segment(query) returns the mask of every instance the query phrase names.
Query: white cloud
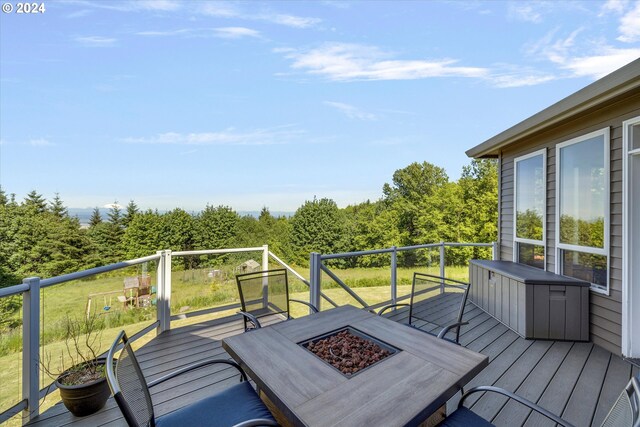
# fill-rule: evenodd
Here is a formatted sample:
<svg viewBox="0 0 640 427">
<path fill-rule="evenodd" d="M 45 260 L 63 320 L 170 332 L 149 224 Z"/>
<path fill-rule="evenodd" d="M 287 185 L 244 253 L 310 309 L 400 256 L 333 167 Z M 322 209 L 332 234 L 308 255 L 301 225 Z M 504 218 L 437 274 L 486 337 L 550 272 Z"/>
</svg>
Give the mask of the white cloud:
<svg viewBox="0 0 640 427">
<path fill-rule="evenodd" d="M 147 10 L 174 11 L 178 9 L 182 6 L 179 2 L 171 0 L 138 0 L 131 2 L 134 5 L 131 7 Z"/>
<path fill-rule="evenodd" d="M 29 145 L 36 147 L 40 147 L 53 146 L 54 144 L 48 140 L 44 138 L 38 138 L 34 139 L 30 139 L 27 143 Z"/>
<path fill-rule="evenodd" d="M 198 11 L 202 14 L 210 16 L 229 18 L 235 18 L 258 21 L 263 21 L 285 26 L 296 28 L 308 28 L 316 25 L 322 21 L 318 18 L 304 17 L 294 15 L 274 13 L 248 13 L 238 7 L 234 4 L 227 2 L 207 2 L 198 6 Z"/>
<path fill-rule="evenodd" d="M 195 30 L 193 29 L 176 29 L 178 30 L 156 31 L 147 31 L 137 32 L 136 35 L 144 36 L 157 37 L 161 37 L 174 36 L 192 34 Z"/>
<path fill-rule="evenodd" d="M 399 60 L 391 59 L 391 55 L 382 51 L 376 47 L 356 44 L 336 43 L 330 43 L 318 48 L 305 51 L 291 50 L 284 52 L 286 58 L 293 60 L 292 68 L 306 71 L 311 74 L 321 75 L 331 80 L 338 81 L 369 80 L 402 80 L 419 79 L 433 77 L 484 77 L 489 73 L 486 68 L 454 66 L 459 61 L 451 59 L 425 60 Z"/>
<path fill-rule="evenodd" d="M 619 13 L 623 13 L 628 3 L 628 0 L 608 0 L 602 7 L 599 16 L 602 16 L 610 12 Z"/>
<path fill-rule="evenodd" d="M 369 121 L 377 119 L 376 115 L 361 110 L 354 106 L 345 103 L 329 101 L 325 101 L 324 104 L 334 108 L 344 114 L 350 119 L 354 119 L 366 121 Z"/>
<path fill-rule="evenodd" d="M 246 37 L 260 37 L 260 33 L 258 31 L 244 27 L 221 27 L 219 28 L 215 28 L 214 30 L 216 37 L 223 38 L 236 39 Z"/>
<path fill-rule="evenodd" d="M 617 40 L 628 43 L 640 41 L 640 1 L 638 1 L 630 11 L 621 18 L 619 29 L 620 35 Z"/>
<path fill-rule="evenodd" d="M 75 41 L 84 46 L 91 47 L 110 47 L 114 45 L 117 40 L 116 38 L 105 37 L 97 36 L 87 36 L 83 37 L 76 37 Z"/>
<path fill-rule="evenodd" d="M 232 128 L 218 132 L 213 132 L 191 133 L 185 134 L 172 132 L 162 133 L 149 137 L 129 137 L 122 140 L 127 143 L 140 144 L 203 145 L 264 145 L 287 144 L 302 136 L 304 132 L 291 126 L 281 126 L 276 128 L 264 129 L 258 129 L 246 132 L 239 132 Z"/>
<path fill-rule="evenodd" d="M 212 16 L 225 17 L 230 18 L 240 16 L 240 11 L 232 3 L 219 1 L 213 1 L 200 4 L 198 9 L 201 14 Z"/>
<path fill-rule="evenodd" d="M 221 27 L 217 28 L 186 28 L 173 30 L 159 31 L 145 31 L 137 32 L 136 35 L 150 37 L 165 37 L 178 36 L 198 38 L 214 37 L 232 39 L 237 39 L 245 37 L 252 37 L 257 38 L 261 37 L 260 32 L 246 27 Z"/>
<path fill-rule="evenodd" d="M 535 9 L 533 4 L 529 3 L 513 2 L 509 3 L 508 14 L 511 18 L 522 21 L 534 23 L 542 23 L 542 15 L 539 11 Z"/>
<path fill-rule="evenodd" d="M 322 21 L 317 18 L 303 17 L 291 15 L 283 14 L 268 14 L 266 15 L 258 15 L 254 18 L 261 20 L 267 21 L 278 24 L 291 27 L 298 28 L 307 28 L 312 27 L 316 25 Z"/>
<path fill-rule="evenodd" d="M 80 0 L 64 0 L 64 4 L 79 5 L 85 7 L 91 7 L 99 9 L 113 10 L 123 12 L 150 11 L 174 11 L 180 9 L 183 3 L 175 0 L 145 0 L 113 1 L 106 1 L 102 0 L 98 1 Z"/>
<path fill-rule="evenodd" d="M 528 53 L 554 63 L 561 70 L 568 72 L 563 77 L 590 77 L 594 79 L 598 79 L 608 74 L 640 57 L 640 48 L 617 48 L 600 41 L 596 42 L 579 40 L 578 36 L 583 30 L 578 29 L 565 38 L 554 39 L 555 32 L 551 32 L 529 49 Z"/>
<path fill-rule="evenodd" d="M 632 49 L 619 49 L 607 46 L 602 48 L 598 54 L 587 55 L 569 58 L 562 64 L 562 68 L 566 69 L 572 72 L 573 76 L 581 77 L 586 76 L 598 79 L 606 75 L 639 58 L 640 58 L 640 48 Z"/>
<path fill-rule="evenodd" d="M 496 87 L 503 88 L 509 88 L 527 86 L 532 86 L 548 82 L 556 79 L 555 75 L 532 72 L 516 72 L 512 73 L 494 73 L 490 79 Z"/>
</svg>

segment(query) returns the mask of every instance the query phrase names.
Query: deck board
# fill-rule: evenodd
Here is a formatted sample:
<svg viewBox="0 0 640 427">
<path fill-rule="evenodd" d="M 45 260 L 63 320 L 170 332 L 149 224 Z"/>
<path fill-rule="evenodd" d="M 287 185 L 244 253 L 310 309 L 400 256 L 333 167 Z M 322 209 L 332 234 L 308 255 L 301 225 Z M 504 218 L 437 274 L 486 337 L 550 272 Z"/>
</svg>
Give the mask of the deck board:
<svg viewBox="0 0 640 427">
<path fill-rule="evenodd" d="M 622 359 L 590 343 L 537 340 L 525 340 L 469 301 L 463 318 L 470 323 L 461 328 L 460 345 L 489 356 L 490 364 L 465 386 L 465 390 L 477 385 L 493 385 L 503 387 L 527 398 L 579 425 L 599 425 L 633 373 L 638 375 L 638 369 Z M 174 329 L 156 337 L 135 352 L 149 381 L 191 363 L 209 358 L 230 358 L 221 345 L 221 339 L 244 332 L 241 317 L 234 316 Z M 236 370 L 225 365 L 214 365 L 181 376 L 152 390 L 152 397 L 157 415 L 163 415 L 225 388 L 240 380 Z M 478 393 L 467 400 L 466 405 L 498 426 L 544 426 L 553 424 L 522 406 L 501 396 Z M 29 425 L 36 426 L 119 426 L 126 425 L 114 401 L 110 399 L 105 407 L 96 414 L 83 418 L 74 417 L 59 403 L 42 414 Z M 438 323 L 456 318 L 457 305 L 449 298 L 441 298 L 417 308 L 418 314 Z M 386 312 L 385 316 L 402 323 L 408 323 L 408 308 L 400 308 Z M 415 321 L 416 326 L 438 333 L 439 327 L 424 321 Z M 446 404 L 449 413 L 455 409 L 460 398 L 459 393 Z M 265 326 L 280 320 L 265 319 Z"/>
</svg>

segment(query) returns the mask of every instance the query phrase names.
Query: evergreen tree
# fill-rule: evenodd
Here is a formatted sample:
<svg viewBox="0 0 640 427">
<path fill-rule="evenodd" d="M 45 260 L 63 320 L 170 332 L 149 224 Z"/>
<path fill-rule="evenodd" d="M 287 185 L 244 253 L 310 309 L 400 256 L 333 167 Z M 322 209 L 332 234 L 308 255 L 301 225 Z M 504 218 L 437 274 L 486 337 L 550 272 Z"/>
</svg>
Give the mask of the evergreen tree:
<svg viewBox="0 0 640 427">
<path fill-rule="evenodd" d="M 68 215 L 68 211 L 59 195 L 59 193 L 55 193 L 55 195 L 53 201 L 49 204 L 51 205 L 50 209 L 53 214 L 57 217 L 60 218 L 67 217 Z"/>
<path fill-rule="evenodd" d="M 122 211 L 116 199 L 111 205 L 108 214 L 109 223 L 117 228 L 121 228 L 123 224 L 122 223 L 123 219 L 122 215 Z"/>
<path fill-rule="evenodd" d="M 45 198 L 40 194 L 33 190 L 26 196 L 23 203 L 29 210 L 33 210 L 36 213 L 42 213 L 46 211 L 47 206 L 47 202 Z"/>
<path fill-rule="evenodd" d="M 132 221 L 134 216 L 139 213 L 139 209 L 135 202 L 131 199 L 128 205 L 127 205 L 124 217 L 122 219 L 122 223 L 124 227 L 128 227 L 131 222 Z"/>
<path fill-rule="evenodd" d="M 98 224 L 102 223 L 102 219 L 99 207 L 95 207 L 90 218 L 89 222 L 89 226 L 92 228 L 97 226 Z"/>
<path fill-rule="evenodd" d="M 7 205 L 9 200 L 8 199 L 5 192 L 0 184 L 0 206 L 4 206 Z"/>
</svg>

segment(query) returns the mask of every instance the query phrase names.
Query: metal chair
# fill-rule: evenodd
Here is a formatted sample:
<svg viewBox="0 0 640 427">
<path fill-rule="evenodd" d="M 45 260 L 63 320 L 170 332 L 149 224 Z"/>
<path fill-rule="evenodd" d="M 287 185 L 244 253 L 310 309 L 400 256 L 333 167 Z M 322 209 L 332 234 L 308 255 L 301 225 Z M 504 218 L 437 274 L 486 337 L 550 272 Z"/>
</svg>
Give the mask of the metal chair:
<svg viewBox="0 0 640 427">
<path fill-rule="evenodd" d="M 261 327 L 259 318 L 270 315 L 277 314 L 283 315 L 287 319 L 291 318 L 290 314 L 289 303 L 294 302 L 300 303 L 306 305 L 314 312 L 318 312 L 318 308 L 307 302 L 289 298 L 287 269 L 275 269 L 270 270 L 254 272 L 237 275 L 236 280 L 242 309 L 239 313 L 243 315 L 245 331 L 252 329 L 257 329 Z M 254 326 L 249 328 L 249 323 Z"/>
<path fill-rule="evenodd" d="M 420 330 L 455 343 L 459 345 L 460 327 L 469 323 L 462 320 L 470 287 L 468 283 L 444 277 L 415 272 L 413 277 L 410 303 L 401 303 L 384 306 L 377 314 L 381 315 L 390 309 L 405 306 L 409 306 L 409 325 L 415 327 L 414 322 L 419 320 L 425 322 L 425 325 L 420 326 Z M 450 338 L 446 335 L 455 327 L 455 338 Z M 437 329 L 437 333 L 431 332 Z"/>
<path fill-rule="evenodd" d="M 264 405 L 248 381 L 243 369 L 234 362 L 222 359 L 210 359 L 185 367 L 147 384 L 124 330 L 122 331 L 111 346 L 107 355 L 106 370 L 107 380 L 113 396 L 129 426 L 134 427 L 182 427 L 194 425 L 201 425 L 225 427 L 278 426 L 269 411 Z M 149 389 L 177 376 L 214 363 L 220 363 L 233 366 L 240 372 L 241 382 L 220 392 L 160 417 L 156 418 Z M 117 361 L 113 358 L 122 344 L 122 350 Z"/>
<path fill-rule="evenodd" d="M 532 402 L 513 393 L 498 387 L 486 386 L 478 386 L 467 391 L 462 397 L 458 405 L 458 409 L 446 418 L 439 426 L 444 427 L 488 427 L 494 425 L 473 412 L 469 409 L 463 406 L 465 400 L 469 395 L 479 392 L 493 392 L 501 394 L 522 404 L 539 413 L 560 425 L 564 427 L 573 427 L 572 424 Z M 631 379 L 616 401 L 601 425 L 603 427 L 640 427 L 640 378 L 637 376 Z"/>
</svg>

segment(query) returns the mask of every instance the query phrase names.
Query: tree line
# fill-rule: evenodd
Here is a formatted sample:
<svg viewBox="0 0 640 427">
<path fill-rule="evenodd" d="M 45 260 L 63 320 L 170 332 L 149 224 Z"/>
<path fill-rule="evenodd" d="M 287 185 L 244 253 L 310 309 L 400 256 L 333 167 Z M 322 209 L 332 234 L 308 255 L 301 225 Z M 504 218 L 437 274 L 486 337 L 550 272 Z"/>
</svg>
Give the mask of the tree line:
<svg viewBox="0 0 640 427">
<path fill-rule="evenodd" d="M 94 211 L 88 227 L 82 227 L 78 218 L 71 216 L 58 193 L 50 202 L 34 190 L 18 203 L 14 194 L 7 194 L 0 186 L 0 287 L 17 284 L 25 277 L 33 275 L 49 277 L 153 254 L 160 249 L 179 251 L 269 245 L 271 251 L 287 262 L 301 266 L 308 266 L 310 252 L 333 253 L 440 242 L 492 242 L 497 237 L 497 165 L 493 160 L 474 160 L 464 167 L 460 179 L 451 182 L 444 169 L 427 162 L 413 163 L 395 172 L 390 183 L 383 184 L 381 199 L 339 208 L 332 199 L 323 198 L 307 201 L 290 217 L 274 217 L 265 206 L 257 218 L 249 215 L 241 216 L 230 207 L 207 205 L 203 211 L 194 214 L 178 208 L 162 213 L 155 210 L 140 210 L 133 199 L 123 210 L 115 202 L 104 219 L 97 207 Z M 338 267 L 364 267 L 388 265 L 388 256 L 369 256 L 336 261 Z M 447 264 L 455 264 L 479 254 L 482 249 L 462 248 L 447 253 Z M 400 264 L 410 266 L 426 262 L 427 253 L 401 253 Z M 206 262 L 194 257 L 175 258 L 176 268 L 195 268 Z"/>
</svg>

